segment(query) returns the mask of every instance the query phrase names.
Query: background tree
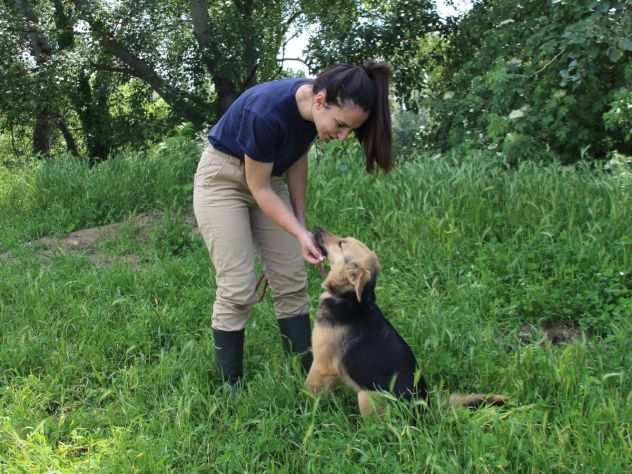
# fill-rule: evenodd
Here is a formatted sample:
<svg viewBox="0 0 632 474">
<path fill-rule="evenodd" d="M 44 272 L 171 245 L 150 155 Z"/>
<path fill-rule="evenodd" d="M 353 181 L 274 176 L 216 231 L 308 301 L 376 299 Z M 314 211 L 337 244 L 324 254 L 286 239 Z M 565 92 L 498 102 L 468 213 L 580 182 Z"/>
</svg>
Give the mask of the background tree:
<svg viewBox="0 0 632 474">
<path fill-rule="evenodd" d="M 429 35 L 445 34 L 448 30 L 449 24 L 441 21 L 436 11 L 435 2 L 428 0 L 388 0 L 384 1 L 369 0 L 365 1 L 344 1 L 338 3 L 338 8 L 332 10 L 327 3 L 312 7 L 308 13 L 320 19 L 308 40 L 307 61 L 312 71 L 317 71 L 331 64 L 342 62 L 361 63 L 367 60 L 385 60 L 392 66 L 394 92 L 399 102 L 409 109 L 416 110 L 419 105 L 419 93 L 426 85 L 426 70 L 431 54 L 420 54 L 420 47 L 424 38 Z"/>
<path fill-rule="evenodd" d="M 11 138 L 12 148 L 16 155 L 29 149 L 44 156 L 49 156 L 56 137 L 63 137 L 68 151 L 76 155 L 82 153 L 94 161 L 106 158 L 112 149 L 125 145 L 142 145 L 150 137 L 157 135 L 156 127 L 165 131 L 174 125 L 162 117 L 160 123 L 155 120 L 155 107 L 147 107 L 156 101 L 147 93 L 152 90 L 117 70 L 111 58 L 93 42 L 75 13 L 72 4 L 58 0 L 48 2 L 6 1 L 0 7 L 0 21 L 7 26 L 0 31 L 0 60 L 3 66 L 0 75 L 4 93 L 0 97 L 0 123 Z M 17 137 L 26 130 L 32 130 L 32 144 L 26 144 Z M 127 107 L 120 107 L 121 100 L 127 103 Z"/>
<path fill-rule="evenodd" d="M 573 162 L 583 158 L 605 158 L 611 150 L 632 154 L 629 132 L 632 122 L 626 111 L 632 109 L 632 1 L 559 0 L 528 0 L 518 3 L 508 0 L 485 0 L 476 2 L 473 8 L 461 21 L 448 40 L 445 59 L 436 69 L 438 73 L 430 89 L 434 94 L 431 106 L 437 124 L 429 139 L 433 145 L 449 148 L 464 143 L 502 150 L 508 162 L 559 157 L 565 162 Z"/>
<path fill-rule="evenodd" d="M 7 86 L 8 96 L 2 101 L 8 123 L 12 124 L 19 120 L 21 123 L 25 110 L 31 114 L 33 123 L 32 130 L 33 152 L 48 155 L 52 141 L 55 123 L 67 132 L 67 126 L 58 113 L 56 101 L 59 92 L 57 86 L 58 65 L 54 57 L 55 51 L 45 27 L 41 23 L 32 3 L 25 0 L 5 0 L 0 14 L 1 22 L 6 28 L 1 40 L 2 44 L 3 81 Z M 20 61 L 19 58 L 28 52 L 30 61 Z M 74 143 L 71 138 L 68 145 L 73 149 Z M 28 77 L 31 81 L 20 82 Z"/>
<path fill-rule="evenodd" d="M 313 73 L 334 62 L 387 59 L 394 64 L 396 92 L 403 100 L 410 99 L 423 76 L 423 58 L 416 53 L 417 41 L 426 32 L 440 27 L 431 2 L 422 0 L 378 1 L 335 0 L 326 4 L 284 0 L 191 0 L 123 0 L 115 2 L 76 0 L 5 0 L 4 16 L 8 25 L 16 17 L 21 26 L 2 36 L 10 46 L 3 55 L 15 73 L 5 76 L 7 84 L 18 84 L 24 72 L 34 86 L 25 101 L 32 107 L 19 107 L 20 113 L 31 115 L 36 136 L 47 137 L 34 142 L 34 149 L 47 153 L 52 141 L 51 117 L 55 117 L 69 149 L 75 153 L 80 149 L 93 160 L 106 158 L 113 149 L 125 144 L 136 145 L 179 121 L 190 121 L 197 130 L 219 117 L 241 92 L 255 83 L 280 77 L 283 73 L 282 51 L 291 31 L 298 32 L 308 26 L 319 25 L 312 35 L 309 62 Z M 159 109 L 156 95 L 167 105 L 167 114 L 159 120 L 165 127 L 157 126 L 148 111 Z M 127 104 L 134 102 L 142 107 L 120 106 L 121 101 Z M 80 130 L 80 141 L 73 138 L 74 130 Z"/>
<path fill-rule="evenodd" d="M 175 114 L 199 127 L 225 111 L 239 93 L 259 80 L 272 78 L 278 72 L 277 55 L 290 24 L 301 12 L 298 4 L 281 0 L 259 1 L 248 0 L 231 2 L 202 0 L 184 1 L 121 1 L 110 7 L 99 2 L 73 1 L 80 17 L 88 23 L 93 37 L 103 50 L 114 58 L 119 68 L 127 74 L 145 82 L 168 103 Z"/>
<path fill-rule="evenodd" d="M 190 121 L 197 130 L 215 120 L 243 90 L 256 82 L 276 78 L 283 72 L 277 56 L 285 41 L 290 25 L 298 29 L 306 20 L 300 3 L 284 0 L 186 1 L 139 1 L 97 2 L 57 0 L 51 1 L 3 0 L 0 21 L 8 28 L 0 33 L 1 55 L 4 67 L 1 74 L 4 88 L 11 92 L 2 102 L 2 123 L 7 131 L 17 123 L 33 127 L 35 136 L 47 138 L 33 141 L 33 150 L 47 153 L 54 139 L 50 117 L 56 117 L 71 152 L 81 148 L 92 159 L 103 159 L 113 149 L 124 144 L 135 145 L 182 121 Z M 73 138 L 73 129 L 81 131 L 80 147 Z"/>
<path fill-rule="evenodd" d="M 123 146 L 141 147 L 160 139 L 181 122 L 191 122 L 193 130 L 201 130 L 216 120 L 242 91 L 256 83 L 284 76 L 284 47 L 292 34 L 307 33 L 306 63 L 314 74 L 331 63 L 385 60 L 393 66 L 393 96 L 412 120 L 402 128 L 406 136 L 418 138 L 421 125 L 426 125 L 425 145 L 444 149 L 464 145 L 500 150 L 509 162 L 560 157 L 564 162 L 606 157 L 613 151 L 630 154 L 632 145 L 632 0 L 526 0 L 519 3 L 509 0 L 479 0 L 463 18 L 440 20 L 432 0 L 334 0 L 324 3 L 301 0 L 98 0 L 0 0 L 0 128 L 0 146 L 8 145 L 15 155 L 30 149 L 47 157 L 63 143 L 68 151 L 97 162 Z M 406 152 L 419 147 L 415 140 Z"/>
</svg>

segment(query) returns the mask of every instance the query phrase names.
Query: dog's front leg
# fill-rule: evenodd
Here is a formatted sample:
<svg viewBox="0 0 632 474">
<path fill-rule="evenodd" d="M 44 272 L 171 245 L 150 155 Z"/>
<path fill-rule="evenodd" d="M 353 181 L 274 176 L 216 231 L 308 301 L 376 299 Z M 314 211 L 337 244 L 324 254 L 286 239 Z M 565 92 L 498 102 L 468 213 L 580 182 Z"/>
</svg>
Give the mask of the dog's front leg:
<svg viewBox="0 0 632 474">
<path fill-rule="evenodd" d="M 358 404 L 361 416 L 365 418 L 375 415 L 382 415 L 385 409 L 384 400 L 380 400 L 376 395 L 375 392 L 360 390 L 357 395 Z"/>
<path fill-rule="evenodd" d="M 312 365 L 305 381 L 305 386 L 312 394 L 317 395 L 325 391 L 331 390 L 336 384 L 338 380 L 338 374 L 334 371 L 329 370 L 324 370 L 324 367 L 320 367 L 315 361 Z"/>
</svg>

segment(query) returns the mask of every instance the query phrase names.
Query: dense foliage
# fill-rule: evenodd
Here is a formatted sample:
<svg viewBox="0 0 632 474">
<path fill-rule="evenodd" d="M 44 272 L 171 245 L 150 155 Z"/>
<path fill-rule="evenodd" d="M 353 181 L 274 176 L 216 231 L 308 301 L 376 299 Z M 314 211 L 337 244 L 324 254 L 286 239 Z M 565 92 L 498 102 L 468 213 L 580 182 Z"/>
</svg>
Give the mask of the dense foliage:
<svg viewBox="0 0 632 474">
<path fill-rule="evenodd" d="M 312 74 L 333 63 L 384 60 L 392 65 L 397 154 L 405 157 L 422 146 L 435 149 L 486 149 L 500 154 L 510 164 L 528 160 L 560 160 L 566 163 L 632 152 L 632 0 L 477 0 L 460 18 L 440 18 L 431 0 L 337 0 L 325 3 L 282 0 L 109 1 L 61 0 L 2 0 L 0 8 L 0 160 L 22 158 L 36 152 L 49 157 L 62 148 L 93 161 L 105 159 L 115 150 L 143 147 L 156 142 L 184 121 L 200 131 L 215 121 L 241 91 L 258 82 L 295 74 L 285 68 L 287 41 L 301 33 L 308 39 L 304 59 Z"/>
<path fill-rule="evenodd" d="M 429 137 L 430 143 L 452 148 L 465 142 L 501 151 L 509 163 L 558 156 L 565 162 L 573 162 L 583 158 L 605 158 L 612 150 L 632 155 L 632 1 L 558 0 L 484 0 L 476 3 L 449 38 L 444 61 L 436 65 L 431 89 L 434 94 L 432 108 L 436 122 Z"/>
<path fill-rule="evenodd" d="M 425 71 L 433 58 L 433 54 L 420 54 L 418 46 L 420 39 L 428 35 L 444 35 L 448 29 L 437 13 L 431 0 L 395 0 L 379 1 L 369 1 L 351 2 L 346 10 L 327 12 L 310 40 L 307 51 L 308 62 L 313 70 L 318 70 L 330 64 L 341 62 L 361 63 L 370 59 L 386 60 L 391 66 L 393 73 L 393 92 L 398 103 L 410 109 L 417 110 L 419 103 L 417 99 L 425 83 Z"/>
<path fill-rule="evenodd" d="M 107 158 L 112 150 L 126 146 L 136 147 L 159 140 L 161 134 L 183 121 L 191 122 L 195 128 L 201 129 L 218 118 L 241 92 L 255 83 L 282 77 L 287 42 L 309 25 L 315 39 L 308 59 L 314 72 L 333 61 L 332 45 L 336 61 L 389 58 L 394 60 L 398 93 L 404 97 L 411 89 L 411 80 L 421 69 L 407 69 L 406 63 L 415 63 L 414 41 L 420 34 L 436 27 L 437 19 L 430 1 L 395 0 L 387 2 L 341 0 L 326 3 L 258 0 L 228 1 L 221 0 L 89 2 L 82 0 L 4 0 L 0 5 L 0 83 L 4 92 L 0 97 L 0 146 L 16 156 L 29 155 L 30 151 L 47 155 L 63 142 L 70 152 L 94 160 Z M 364 39 L 378 38 L 379 49 L 368 48 L 371 44 L 361 43 L 362 58 L 338 47 L 335 38 L 357 34 L 356 24 L 361 24 Z M 400 41 L 401 32 L 405 32 L 406 42 Z"/>
</svg>

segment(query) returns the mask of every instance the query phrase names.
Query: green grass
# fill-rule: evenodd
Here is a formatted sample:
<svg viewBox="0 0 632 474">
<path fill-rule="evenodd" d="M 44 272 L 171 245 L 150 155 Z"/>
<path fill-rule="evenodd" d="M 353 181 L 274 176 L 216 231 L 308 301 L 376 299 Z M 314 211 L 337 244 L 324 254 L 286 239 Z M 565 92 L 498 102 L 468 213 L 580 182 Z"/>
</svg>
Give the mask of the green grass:
<svg viewBox="0 0 632 474">
<path fill-rule="evenodd" d="M 433 394 L 429 409 L 420 417 L 411 405 L 391 402 L 382 420 L 360 420 L 353 395 L 343 390 L 315 399 L 304 393 L 297 367 L 284 357 L 269 297 L 255 308 L 247 331 L 245 362 L 248 382 L 236 400 L 230 402 L 215 373 L 209 320 L 214 284 L 205 247 L 183 221 L 190 210 L 190 184 L 198 153 L 192 144 L 173 139 L 147 156 L 131 153 L 91 169 L 69 159 L 0 171 L 0 253 L 11 252 L 0 264 L 0 472 L 123 472 L 214 472 L 361 473 L 427 472 L 624 473 L 632 463 L 632 385 L 627 368 L 632 365 L 632 261 L 632 181 L 626 173 L 599 174 L 586 168 L 526 165 L 510 172 L 485 155 L 465 160 L 420 156 L 386 177 L 366 176 L 356 158 L 332 158 L 341 150 L 325 150 L 325 158 L 310 165 L 309 221 L 340 234 L 355 235 L 377 251 L 383 269 L 377 287 L 379 304 L 415 351 Z M 59 235 L 88 226 L 118 221 L 150 208 L 165 211 L 151 237 L 139 243 L 133 226 L 125 227 L 119 235 L 99 245 L 98 251 L 112 256 L 139 255 L 140 265 L 95 265 L 85 254 L 60 252 L 44 260 L 28 242 L 46 235 Z M 509 406 L 471 411 L 446 409 L 442 402 L 450 392 L 493 391 L 511 396 Z M 585 337 L 559 347 L 540 343 L 540 327 L 554 324 L 576 327 Z M 316 303 L 321 278 L 310 268 L 310 298 Z M 524 327 L 534 327 L 534 337 L 526 341 L 519 335 Z"/>
</svg>

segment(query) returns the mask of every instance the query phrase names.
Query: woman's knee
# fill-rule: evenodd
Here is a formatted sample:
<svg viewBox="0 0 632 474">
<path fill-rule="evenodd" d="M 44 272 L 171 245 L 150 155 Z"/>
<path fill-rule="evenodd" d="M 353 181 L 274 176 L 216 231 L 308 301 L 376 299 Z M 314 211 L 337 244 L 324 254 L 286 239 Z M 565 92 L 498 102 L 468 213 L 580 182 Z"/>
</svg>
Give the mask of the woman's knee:
<svg viewBox="0 0 632 474">
<path fill-rule="evenodd" d="M 240 330 L 244 328 L 250 316 L 251 310 L 255 302 L 254 296 L 250 298 L 242 299 L 234 299 L 223 296 L 217 296 L 213 305 L 212 328 L 227 331 L 233 331 Z"/>
</svg>

